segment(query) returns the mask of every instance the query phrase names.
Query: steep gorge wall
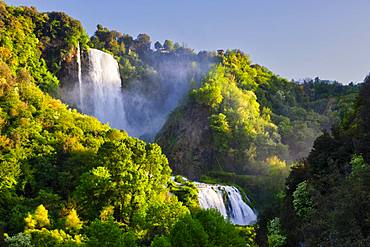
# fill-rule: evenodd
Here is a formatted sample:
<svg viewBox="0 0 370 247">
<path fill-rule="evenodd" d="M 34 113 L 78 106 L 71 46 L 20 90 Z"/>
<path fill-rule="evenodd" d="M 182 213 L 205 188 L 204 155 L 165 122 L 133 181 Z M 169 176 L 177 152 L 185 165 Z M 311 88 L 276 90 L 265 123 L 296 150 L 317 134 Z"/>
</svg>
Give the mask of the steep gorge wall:
<svg viewBox="0 0 370 247">
<path fill-rule="evenodd" d="M 212 134 L 209 126 L 209 122 L 208 118 L 210 115 L 209 109 L 194 103 L 189 105 L 181 107 L 171 114 L 167 122 L 157 137 L 156 142 L 163 148 L 163 152 L 167 155 L 171 166 L 175 174 L 180 174 L 188 177 L 192 179 L 196 179 L 206 171 L 212 168 L 214 164 L 211 163 L 213 159 L 214 153 L 212 145 Z"/>
</svg>

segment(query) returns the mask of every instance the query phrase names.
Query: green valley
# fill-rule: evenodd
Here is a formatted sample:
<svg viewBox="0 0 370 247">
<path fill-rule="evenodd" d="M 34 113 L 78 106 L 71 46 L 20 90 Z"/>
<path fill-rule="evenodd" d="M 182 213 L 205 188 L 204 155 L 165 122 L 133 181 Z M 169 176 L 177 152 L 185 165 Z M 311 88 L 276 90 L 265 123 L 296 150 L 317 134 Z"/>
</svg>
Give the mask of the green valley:
<svg viewBox="0 0 370 247">
<path fill-rule="evenodd" d="M 370 109 L 370 77 L 359 83 L 342 84 L 336 81 L 319 79 L 289 80 L 256 63 L 244 52 L 238 49 L 197 52 L 186 45 L 170 40 L 153 42 L 148 34 L 140 33 L 136 37 L 99 25 L 91 38 L 79 21 L 62 12 L 39 12 L 35 7 L 13 7 L 0 0 L 0 246 L 19 247 L 50 246 L 133 246 L 171 247 L 284 246 L 368 246 L 370 242 L 370 179 Z"/>
</svg>

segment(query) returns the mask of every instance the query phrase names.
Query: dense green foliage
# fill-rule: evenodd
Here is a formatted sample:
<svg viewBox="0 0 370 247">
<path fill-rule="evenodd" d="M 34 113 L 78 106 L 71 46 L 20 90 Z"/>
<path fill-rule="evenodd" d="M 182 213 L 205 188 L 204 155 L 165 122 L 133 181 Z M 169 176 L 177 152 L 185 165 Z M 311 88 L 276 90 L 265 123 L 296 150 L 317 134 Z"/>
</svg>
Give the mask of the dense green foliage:
<svg viewBox="0 0 370 247">
<path fill-rule="evenodd" d="M 254 246 L 255 241 L 252 239 L 246 240 L 243 236 L 242 232 L 230 223 L 225 221 L 221 215 L 214 209 L 196 212 L 193 216 L 187 215 L 178 221 L 173 228 L 169 237 L 168 238 L 168 242 L 169 246 L 181 246 L 185 247 L 190 246 L 209 247 L 246 246 Z M 248 236 L 253 235 L 251 232 Z"/>
<path fill-rule="evenodd" d="M 238 51 L 229 51 L 221 56 L 222 62 L 209 72 L 208 76 L 204 78 L 199 89 L 194 90 L 192 95 L 196 103 L 209 107 L 209 126 L 213 135 L 213 140 L 219 163 L 233 163 L 226 161 L 219 161 L 226 157 L 235 156 L 236 164 L 231 170 L 249 172 L 257 167 L 251 167 L 254 161 L 263 160 L 276 154 L 282 159 L 290 161 L 305 157 L 308 153 L 315 138 L 321 134 L 322 129 L 329 129 L 332 124 L 338 121 L 339 117 L 348 114 L 344 111 L 350 105 L 358 90 L 354 85 L 344 86 L 336 82 L 326 82 L 317 78 L 313 81 L 307 81 L 302 84 L 288 81 L 274 74 L 267 69 L 258 65 L 252 65 L 248 56 Z M 167 143 L 162 143 L 165 148 Z M 182 121 L 181 118 L 174 121 Z"/>
<path fill-rule="evenodd" d="M 288 173 L 288 164 L 307 155 L 315 138 L 341 118 L 346 117 L 350 114 L 353 100 L 359 88 L 353 85 L 344 86 L 336 82 L 329 82 L 318 79 L 301 83 L 289 81 L 274 74 L 262 66 L 251 64 L 249 57 L 240 51 L 228 51 L 218 55 L 221 62 L 209 71 L 208 75 L 201 80 L 201 86 L 191 92 L 189 99 L 172 114 L 166 124 L 158 135 L 157 140 L 170 160 L 171 164 L 176 164 L 173 168 L 175 172 L 194 178 L 198 178 L 203 175 L 208 175 L 216 177 L 222 181 L 237 183 L 248 191 L 252 191 L 256 198 L 258 206 L 262 207 L 278 197 L 278 193 L 284 189 L 285 178 Z"/>
<path fill-rule="evenodd" d="M 126 133 L 111 129 L 91 117 L 85 116 L 69 109 L 59 101 L 44 94 L 30 79 L 25 71 L 14 78 L 6 64 L 2 63 L 0 77 L 7 85 L 0 98 L 1 120 L 1 182 L 0 187 L 1 197 L 1 217 L 3 226 L 10 235 L 24 230 L 25 225 L 23 219 L 38 205 L 42 203 L 50 210 L 52 218 L 51 223 L 34 223 L 42 232 L 34 232 L 37 236 L 50 233 L 44 232 L 43 227 L 50 224 L 50 231 L 58 230 L 60 216 L 66 210 L 75 208 L 84 221 L 102 217 L 113 217 L 117 222 L 130 227 L 135 227 L 144 234 L 151 227 L 146 217 L 155 225 L 161 222 L 160 227 L 166 227 L 167 224 L 188 211 L 174 198 L 168 196 L 167 185 L 170 181 L 170 169 L 166 159 L 157 145 L 145 143 L 136 139 L 128 137 Z M 65 221 L 65 228 L 70 228 L 77 224 L 72 214 Z M 31 225 L 34 220 L 31 216 L 27 218 Z M 152 206 L 156 208 L 154 217 L 152 211 Z M 155 218 L 162 213 L 165 221 L 160 217 Z"/>
<path fill-rule="evenodd" d="M 237 171 L 249 171 L 259 168 L 251 167 L 255 161 L 265 160 L 275 154 L 284 152 L 284 147 L 281 143 L 277 127 L 270 121 L 270 113 L 269 109 L 260 107 L 253 89 L 258 86 L 253 78 L 254 70 L 250 66 L 249 58 L 239 52 L 230 52 L 223 57 L 224 61 L 213 70 L 209 74 L 204 80 L 202 85 L 199 89 L 194 90 L 192 94 L 196 101 L 211 108 L 210 127 L 214 134 L 216 158 L 221 164 L 230 163 L 235 164 L 232 170 Z"/>
<path fill-rule="evenodd" d="M 171 170 L 166 158 L 157 144 L 149 144 L 135 138 L 130 137 L 123 131 L 113 129 L 92 117 L 81 114 L 44 92 L 51 92 L 59 84 L 55 76 L 63 73 L 64 65 L 75 56 L 77 45 L 87 49 L 87 38 L 79 22 L 62 13 L 39 13 L 34 8 L 18 7 L 10 7 L 0 2 L 0 160 L 0 245 L 17 246 L 175 246 L 179 231 L 175 230 L 185 224 L 188 231 L 197 233 L 200 228 L 206 239 L 200 246 L 208 246 L 209 241 L 219 242 L 219 246 L 228 246 L 202 228 L 207 227 L 198 222 L 197 217 L 202 213 L 197 202 L 197 189 L 189 182 L 180 188 L 171 179 Z M 244 240 L 236 227 L 225 221 L 221 215 L 214 212 L 208 216 L 218 222 L 219 234 L 232 234 L 240 244 L 246 243 L 248 235 Z M 136 43 L 137 51 L 147 49 L 145 35 L 139 35 Z M 176 50 L 180 48 L 167 42 L 166 46 Z"/>
<path fill-rule="evenodd" d="M 35 25 L 32 18 L 32 14 L 35 9 L 7 7 L 3 2 L 0 2 L 0 57 L 2 61 L 7 63 L 9 66 L 13 75 L 20 70 L 25 69 L 29 70 L 33 77 L 41 87 L 46 88 L 53 87 L 55 88 L 58 82 L 57 78 L 52 75 L 47 69 L 45 61 L 46 60 L 40 59 L 42 53 L 38 47 L 39 41 L 34 33 Z"/>
<path fill-rule="evenodd" d="M 281 219 L 283 231 L 285 232 L 289 246 L 294 246 L 303 241 L 306 246 L 367 246 L 370 241 L 370 214 L 366 209 L 370 207 L 369 184 L 370 167 L 368 158 L 369 154 L 368 143 L 369 139 L 368 120 L 369 112 L 368 101 L 370 89 L 370 78 L 368 77 L 363 85 L 354 107 L 347 112 L 349 116 L 343 115 L 342 121 L 334 127 L 331 135 L 327 132 L 317 138 L 309 155 L 300 165 L 293 167 L 287 181 L 287 187 L 281 208 L 277 210 L 277 214 Z"/>
<path fill-rule="evenodd" d="M 280 247 L 285 245 L 286 241 L 286 237 L 282 234 L 281 229 L 280 219 L 278 218 L 273 218 L 269 223 L 267 227 L 268 229 L 268 237 L 267 235 L 268 241 L 268 246 L 275 247 Z"/>
<path fill-rule="evenodd" d="M 171 193 L 175 194 L 179 199 L 186 206 L 190 209 L 195 209 L 199 207 L 198 196 L 198 190 L 193 182 L 187 181 L 186 181 L 180 176 L 176 176 L 174 180 L 174 182 L 171 186 Z"/>
<path fill-rule="evenodd" d="M 284 79 L 261 66 L 252 64 L 248 56 L 239 51 L 196 53 L 191 49 L 170 40 L 155 43 L 153 51 L 149 35 L 139 34 L 136 38 L 99 26 L 90 41 L 79 22 L 63 13 L 39 13 L 33 8 L 8 6 L 0 0 L 0 246 L 205 246 L 256 246 L 256 241 L 262 246 L 296 246 L 300 243 L 310 246 L 367 246 L 370 241 L 369 188 L 370 164 L 370 76 L 365 82 L 357 98 L 358 86 L 352 85 L 344 86 L 336 82 L 323 81 L 318 78 L 299 83 Z M 74 62 L 78 46 L 86 51 L 90 46 L 110 53 L 117 59 L 124 87 L 132 87 L 139 80 L 148 97 L 164 97 L 166 90 L 160 94 L 155 89 L 161 82 L 175 80 L 168 71 L 180 68 L 188 72 L 183 79 L 192 84 L 189 96 L 171 116 L 158 138 L 176 173 L 196 178 L 207 174 L 209 181 L 237 184 L 254 197 L 254 201 L 260 210 L 258 226 L 235 227 L 214 210 L 199 210 L 197 190 L 193 183 L 176 176 L 172 182 L 170 166 L 160 147 L 128 136 L 124 131 L 113 129 L 93 118 L 79 113 L 52 97 L 59 82 Z M 330 134 L 331 124 L 335 126 Z M 211 70 L 202 78 L 211 66 Z"/>
<path fill-rule="evenodd" d="M 63 65 L 70 62 L 75 52 L 75 48 L 80 43 L 82 47 L 86 47 L 88 38 L 79 21 L 75 20 L 63 13 L 52 12 L 50 13 L 39 13 L 35 8 L 21 7 L 11 7 L 0 1 L 0 59 L 8 64 L 13 74 L 22 69 L 28 70 L 36 82 L 44 91 L 55 92 L 57 86 L 59 82 L 55 76 L 60 74 Z"/>
</svg>

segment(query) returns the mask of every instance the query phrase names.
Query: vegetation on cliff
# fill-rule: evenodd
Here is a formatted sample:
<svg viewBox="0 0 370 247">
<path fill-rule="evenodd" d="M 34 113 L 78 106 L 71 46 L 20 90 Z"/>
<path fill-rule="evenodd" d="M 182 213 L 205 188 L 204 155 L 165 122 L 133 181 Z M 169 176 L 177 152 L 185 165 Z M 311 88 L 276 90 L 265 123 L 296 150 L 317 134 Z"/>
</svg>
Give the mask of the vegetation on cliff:
<svg viewBox="0 0 370 247">
<path fill-rule="evenodd" d="M 256 195 L 259 206 L 265 205 L 274 198 L 277 199 L 278 192 L 283 190 L 286 177 L 289 169 L 288 164 L 307 155 L 314 140 L 319 135 L 342 117 L 347 116 L 350 111 L 352 102 L 358 91 L 358 87 L 353 85 L 343 86 L 336 82 L 327 82 L 317 79 L 300 83 L 289 81 L 274 74 L 266 68 L 252 64 L 248 56 L 241 51 L 228 51 L 220 56 L 221 62 L 215 66 L 201 82 L 201 86 L 191 92 L 187 101 L 171 114 L 166 124 L 158 135 L 157 140 L 172 164 L 175 172 L 194 178 L 209 175 L 221 180 L 239 184 Z"/>
</svg>

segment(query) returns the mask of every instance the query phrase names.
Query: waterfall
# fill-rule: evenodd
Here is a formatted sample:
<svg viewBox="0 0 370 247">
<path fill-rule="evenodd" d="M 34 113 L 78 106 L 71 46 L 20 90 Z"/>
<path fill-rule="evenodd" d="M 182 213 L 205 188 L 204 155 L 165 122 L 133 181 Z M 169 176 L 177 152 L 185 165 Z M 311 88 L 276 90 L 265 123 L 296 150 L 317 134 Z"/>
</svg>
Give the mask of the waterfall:
<svg viewBox="0 0 370 247">
<path fill-rule="evenodd" d="M 199 192 L 198 196 L 200 207 L 205 209 L 214 208 L 218 210 L 224 217 L 225 219 L 229 219 L 233 224 L 240 225 L 247 225 L 252 224 L 256 221 L 257 217 L 255 213 L 251 208 L 251 207 L 244 202 L 240 193 L 238 189 L 232 186 L 214 185 L 207 184 L 201 183 L 196 183 Z"/>
<path fill-rule="evenodd" d="M 151 66 L 145 67 L 145 79 L 132 79 L 125 84 L 125 90 L 121 89 L 122 84 L 118 63 L 113 56 L 105 52 L 95 49 L 90 48 L 85 52 L 81 48 L 79 43 L 77 47 L 75 64 L 73 64 L 73 72 L 69 64 L 64 68 L 66 73 L 62 73 L 60 93 L 62 100 L 73 107 L 77 107 L 80 112 L 97 117 L 101 121 L 105 123 L 109 123 L 112 127 L 125 130 L 129 135 L 147 140 L 152 141 L 165 122 L 170 112 L 174 110 L 187 94 L 191 88 L 195 86 L 194 81 L 199 81 L 202 75 L 206 73 L 206 68 L 202 69 L 193 61 L 186 57 L 180 58 L 176 56 L 163 59 L 159 59 Z"/>
<path fill-rule="evenodd" d="M 77 56 L 78 74 L 79 92 L 79 106 L 82 110 L 83 106 L 83 98 L 82 81 L 82 77 L 81 60 L 81 56 L 80 45 L 78 42 L 77 49 Z"/>
<path fill-rule="evenodd" d="M 79 79 L 80 103 L 79 107 L 82 112 L 97 117 L 101 122 L 108 123 L 115 128 L 122 128 L 125 124 L 126 121 L 125 116 L 121 88 L 121 81 L 118 64 L 112 55 L 99 50 L 90 48 L 88 54 L 88 72 L 80 78 L 80 65 L 79 68 Z"/>
</svg>

